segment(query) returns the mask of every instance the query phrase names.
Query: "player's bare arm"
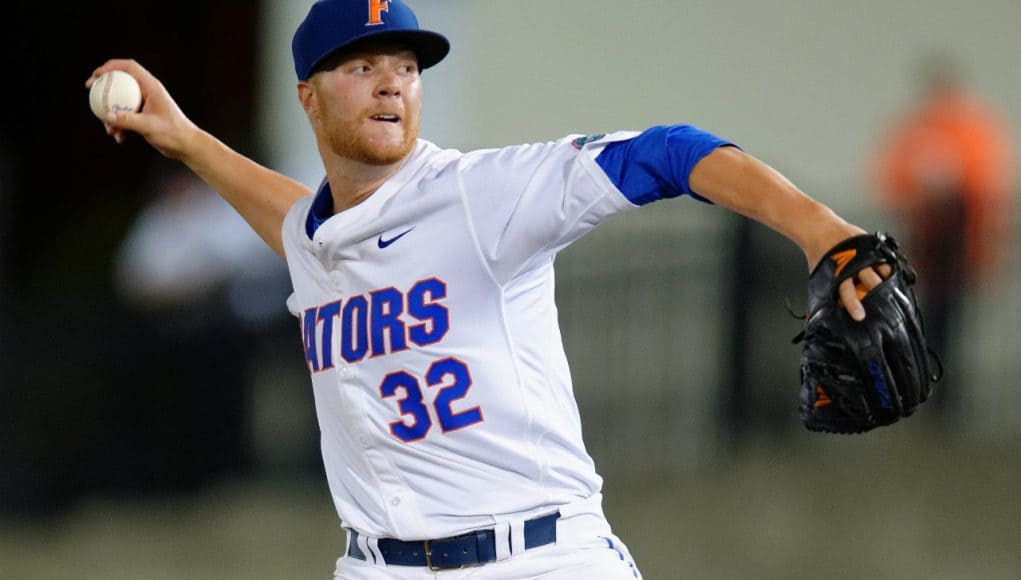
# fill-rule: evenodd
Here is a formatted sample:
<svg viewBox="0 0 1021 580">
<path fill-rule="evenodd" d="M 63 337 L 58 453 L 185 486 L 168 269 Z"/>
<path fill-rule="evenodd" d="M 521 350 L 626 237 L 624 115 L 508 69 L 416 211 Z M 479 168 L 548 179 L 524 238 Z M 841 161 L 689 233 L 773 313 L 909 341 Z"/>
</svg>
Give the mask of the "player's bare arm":
<svg viewBox="0 0 1021 580">
<path fill-rule="evenodd" d="M 119 144 L 127 131 L 136 132 L 164 156 L 181 161 L 205 181 L 235 208 L 238 212 L 275 252 L 282 256 L 281 226 L 287 211 L 295 201 L 312 193 L 303 184 L 260 165 L 238 153 L 196 125 L 185 115 L 159 80 L 134 60 L 114 59 L 108 61 L 94 71 L 85 84 L 89 88 L 101 74 L 113 70 L 122 70 L 132 75 L 139 82 L 144 103 L 140 112 L 111 112 L 105 120 L 106 130 Z"/>
<path fill-rule="evenodd" d="M 830 248 L 847 238 L 864 233 L 862 229 L 839 218 L 831 209 L 806 195 L 784 176 L 765 163 L 735 147 L 721 147 L 703 158 L 692 170 L 689 181 L 693 191 L 717 204 L 763 224 L 789 238 L 801 248 L 805 255 L 810 270 Z M 863 320 L 865 313 L 852 279 L 847 279 L 840 287 L 841 301 L 855 320 Z M 858 279 L 867 291 L 875 288 L 890 271 L 884 265 L 878 272 L 870 267 L 858 272 Z"/>
</svg>

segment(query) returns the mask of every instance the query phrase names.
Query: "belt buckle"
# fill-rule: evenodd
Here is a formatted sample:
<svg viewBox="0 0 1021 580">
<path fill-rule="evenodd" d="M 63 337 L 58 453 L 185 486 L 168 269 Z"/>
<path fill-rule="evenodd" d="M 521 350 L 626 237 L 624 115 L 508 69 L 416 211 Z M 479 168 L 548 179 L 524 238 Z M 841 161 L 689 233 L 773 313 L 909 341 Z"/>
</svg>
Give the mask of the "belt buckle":
<svg viewBox="0 0 1021 580">
<path fill-rule="evenodd" d="M 430 540 L 426 539 L 424 542 L 424 550 L 426 561 L 426 565 L 429 570 L 435 572 L 444 570 L 440 567 L 435 567 L 432 562 L 432 558 Z"/>
<path fill-rule="evenodd" d="M 464 569 L 473 566 L 471 565 L 449 566 L 434 565 L 432 561 L 431 540 L 424 540 L 424 551 L 427 569 L 434 572 L 449 570 Z M 481 564 L 475 564 L 480 566 Z"/>
</svg>

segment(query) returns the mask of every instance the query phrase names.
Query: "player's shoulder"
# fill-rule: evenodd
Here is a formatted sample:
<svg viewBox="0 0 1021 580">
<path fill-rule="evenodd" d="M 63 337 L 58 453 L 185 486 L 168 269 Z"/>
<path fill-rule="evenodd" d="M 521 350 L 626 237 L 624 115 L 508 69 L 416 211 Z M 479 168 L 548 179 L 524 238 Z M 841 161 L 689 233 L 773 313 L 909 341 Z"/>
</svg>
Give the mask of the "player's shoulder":
<svg viewBox="0 0 1021 580">
<path fill-rule="evenodd" d="M 472 152 L 474 154 L 485 156 L 496 155 L 518 155 L 525 156 L 559 151 L 569 155 L 577 153 L 586 149 L 618 141 L 630 139 L 638 135 L 640 131 L 626 130 L 607 133 L 598 133 L 592 134 L 572 133 L 553 140 L 527 143 L 491 149 L 485 149 Z"/>
<path fill-rule="evenodd" d="M 462 151 L 452 148 L 443 148 L 432 142 L 420 138 L 412 152 L 396 176 L 397 179 L 411 181 L 433 177 L 448 167 L 455 166 L 465 155 Z"/>
<path fill-rule="evenodd" d="M 285 224 L 295 219 L 300 219 L 307 214 L 315 198 L 316 194 L 326 183 L 325 177 L 313 193 L 300 198 L 293 203 L 286 213 L 284 218 Z"/>
<path fill-rule="evenodd" d="M 512 167 L 559 159 L 568 159 L 575 156 L 587 145 L 608 137 L 607 134 L 586 135 L 582 134 L 570 134 L 554 140 L 529 142 L 499 147 L 483 148 L 473 150 L 463 155 L 462 166 L 474 168 L 479 166 L 494 165 L 506 167 Z"/>
<path fill-rule="evenodd" d="M 311 207 L 317 195 L 311 194 L 296 200 L 285 214 L 281 227 L 282 241 L 285 253 L 289 254 L 292 250 L 301 246 L 303 242 L 302 235 L 306 230 L 305 226 Z M 316 190 L 317 194 L 326 185 L 325 177 L 320 185 Z"/>
</svg>

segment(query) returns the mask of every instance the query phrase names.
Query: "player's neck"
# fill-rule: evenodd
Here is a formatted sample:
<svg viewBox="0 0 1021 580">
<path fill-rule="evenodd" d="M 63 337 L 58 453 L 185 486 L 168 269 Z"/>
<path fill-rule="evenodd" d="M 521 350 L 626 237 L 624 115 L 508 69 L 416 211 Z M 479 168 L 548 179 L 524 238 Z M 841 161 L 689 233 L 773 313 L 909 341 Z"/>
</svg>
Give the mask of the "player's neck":
<svg viewBox="0 0 1021 580">
<path fill-rule="evenodd" d="M 327 170 L 327 176 L 330 186 L 334 203 L 334 215 L 355 206 L 366 200 L 400 169 L 406 159 L 387 165 L 372 165 L 347 159 L 335 160 Z"/>
</svg>

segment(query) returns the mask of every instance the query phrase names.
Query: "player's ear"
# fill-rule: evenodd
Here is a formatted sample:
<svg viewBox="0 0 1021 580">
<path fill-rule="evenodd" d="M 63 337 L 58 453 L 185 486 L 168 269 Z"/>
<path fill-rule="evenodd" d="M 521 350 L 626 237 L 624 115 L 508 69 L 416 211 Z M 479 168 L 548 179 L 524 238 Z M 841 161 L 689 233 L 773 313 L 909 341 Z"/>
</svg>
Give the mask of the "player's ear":
<svg viewBox="0 0 1021 580">
<path fill-rule="evenodd" d="M 302 81 L 297 84 L 298 99 L 310 120 L 313 118 L 313 115 L 317 114 L 317 101 L 314 97 L 314 87 L 308 81 Z"/>
</svg>

